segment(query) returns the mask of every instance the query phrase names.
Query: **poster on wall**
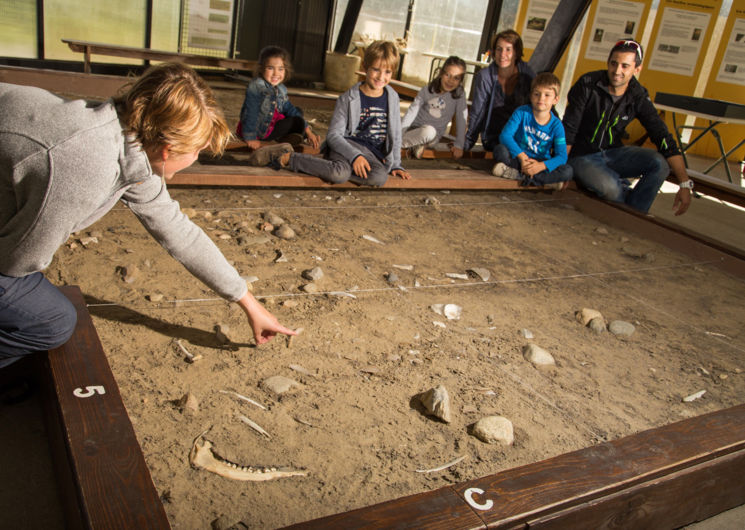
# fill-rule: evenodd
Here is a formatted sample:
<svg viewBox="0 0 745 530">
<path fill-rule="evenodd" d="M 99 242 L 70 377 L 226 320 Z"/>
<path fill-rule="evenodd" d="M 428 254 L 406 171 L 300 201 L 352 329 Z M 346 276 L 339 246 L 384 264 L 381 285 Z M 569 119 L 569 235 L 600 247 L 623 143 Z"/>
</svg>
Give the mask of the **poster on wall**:
<svg viewBox="0 0 745 530">
<path fill-rule="evenodd" d="M 716 79 L 717 82 L 729 83 L 741 85 L 745 85 L 745 18 L 737 18 L 730 33 L 724 54 Z"/>
<path fill-rule="evenodd" d="M 195 48 L 205 48 L 226 51 L 230 52 L 233 6 L 233 0 L 189 0 L 188 9 L 188 46 Z"/>
<path fill-rule="evenodd" d="M 617 41 L 624 39 L 636 39 L 637 35 L 641 36 L 641 18 L 646 5 L 642 2 L 622 0 L 605 0 L 598 3 L 585 53 L 585 58 L 606 62 L 610 50 Z"/>
<path fill-rule="evenodd" d="M 524 48 L 535 49 L 549 22 L 558 5 L 559 0 L 530 0 L 527 9 L 525 23 L 521 33 Z"/>
<path fill-rule="evenodd" d="M 666 7 L 662 15 L 657 39 L 651 53 L 647 69 L 682 75 L 693 76 L 706 35 L 704 34 L 709 23 L 711 14 L 707 13 Z"/>
</svg>

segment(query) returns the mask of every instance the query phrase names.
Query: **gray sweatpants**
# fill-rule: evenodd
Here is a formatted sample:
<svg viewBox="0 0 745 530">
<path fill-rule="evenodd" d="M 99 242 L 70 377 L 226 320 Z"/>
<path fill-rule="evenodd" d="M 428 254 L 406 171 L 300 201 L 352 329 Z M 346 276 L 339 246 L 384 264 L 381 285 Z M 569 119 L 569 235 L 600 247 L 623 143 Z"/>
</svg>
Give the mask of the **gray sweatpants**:
<svg viewBox="0 0 745 530">
<path fill-rule="evenodd" d="M 371 169 L 367 172 L 368 178 L 362 178 L 354 174 L 351 163 L 331 148 L 324 158 L 304 154 L 292 153 L 290 157 L 288 168 L 293 171 L 309 174 L 318 177 L 327 182 L 334 183 L 340 183 L 348 181 L 358 184 L 378 187 L 384 185 L 388 177 L 386 166 L 379 160 L 375 154 L 364 146 L 355 144 L 369 164 Z"/>
</svg>

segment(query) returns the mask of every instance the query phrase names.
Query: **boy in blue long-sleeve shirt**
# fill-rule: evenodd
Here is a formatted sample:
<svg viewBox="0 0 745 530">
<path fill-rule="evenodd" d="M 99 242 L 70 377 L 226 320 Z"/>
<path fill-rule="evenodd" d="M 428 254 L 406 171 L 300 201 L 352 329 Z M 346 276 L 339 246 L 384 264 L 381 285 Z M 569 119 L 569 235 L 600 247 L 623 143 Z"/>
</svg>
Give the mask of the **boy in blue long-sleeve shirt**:
<svg viewBox="0 0 745 530">
<path fill-rule="evenodd" d="M 494 150 L 496 163 L 492 171 L 495 176 L 522 181 L 521 185 L 550 186 L 563 190 L 563 183 L 572 179 L 572 168 L 567 163 L 567 153 L 565 133 L 562 123 L 552 112 L 553 107 L 558 101 L 560 82 L 556 76 L 550 73 L 541 73 L 532 81 L 530 97 L 531 105 L 523 105 L 515 110 L 500 134 L 500 143 Z"/>
</svg>

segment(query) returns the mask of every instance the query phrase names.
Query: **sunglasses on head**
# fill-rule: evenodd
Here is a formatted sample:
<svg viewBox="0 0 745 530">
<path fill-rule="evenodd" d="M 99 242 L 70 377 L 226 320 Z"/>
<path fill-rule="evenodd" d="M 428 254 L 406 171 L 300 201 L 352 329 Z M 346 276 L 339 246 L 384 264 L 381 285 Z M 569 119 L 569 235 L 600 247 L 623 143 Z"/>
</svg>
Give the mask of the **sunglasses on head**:
<svg viewBox="0 0 745 530">
<path fill-rule="evenodd" d="M 618 48 L 627 47 L 634 49 L 638 57 L 640 64 L 642 61 L 642 54 L 643 54 L 641 46 L 639 43 L 633 40 L 620 40 L 613 46 L 613 51 L 616 51 Z"/>
</svg>

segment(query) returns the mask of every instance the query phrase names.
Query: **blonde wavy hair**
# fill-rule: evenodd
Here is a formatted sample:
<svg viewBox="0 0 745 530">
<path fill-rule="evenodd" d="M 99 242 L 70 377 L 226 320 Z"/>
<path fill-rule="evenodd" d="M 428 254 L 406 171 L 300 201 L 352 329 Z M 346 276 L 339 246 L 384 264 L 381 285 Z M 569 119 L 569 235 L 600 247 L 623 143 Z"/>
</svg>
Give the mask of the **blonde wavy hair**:
<svg viewBox="0 0 745 530">
<path fill-rule="evenodd" d="M 206 149 L 215 154 L 222 154 L 231 135 L 222 112 L 206 82 L 190 67 L 176 63 L 165 63 L 149 68 L 124 94 L 114 98 L 118 113 L 127 133 L 132 135 L 146 152 L 169 146 L 173 154 L 184 154 Z"/>
<path fill-rule="evenodd" d="M 388 41 L 378 40 L 370 44 L 365 50 L 362 62 L 363 68 L 367 71 L 377 60 L 381 60 L 384 64 L 393 71 L 397 69 L 399 61 L 399 53 L 395 43 Z"/>
</svg>

